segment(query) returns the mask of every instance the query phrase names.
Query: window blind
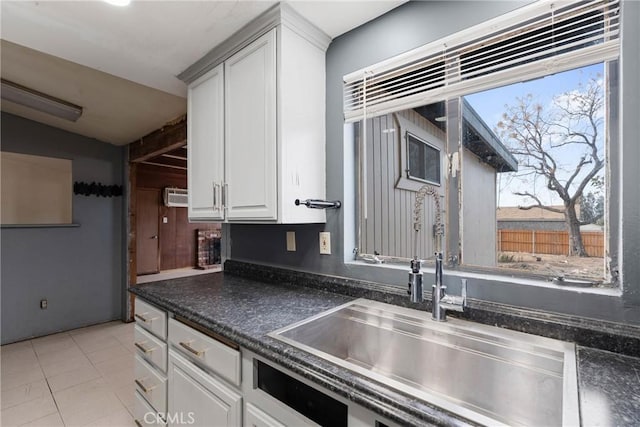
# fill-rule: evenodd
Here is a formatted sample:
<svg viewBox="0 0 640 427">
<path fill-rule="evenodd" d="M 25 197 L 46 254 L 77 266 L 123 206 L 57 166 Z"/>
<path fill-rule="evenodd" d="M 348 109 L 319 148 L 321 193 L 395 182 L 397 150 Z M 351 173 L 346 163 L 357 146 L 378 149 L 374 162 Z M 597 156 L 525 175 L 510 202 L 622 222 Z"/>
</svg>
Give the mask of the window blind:
<svg viewBox="0 0 640 427">
<path fill-rule="evenodd" d="M 347 122 L 361 120 L 364 116 L 371 117 L 444 100 L 449 98 L 535 78 L 604 61 L 613 60 L 619 58 L 620 18 L 620 0 L 596 0 L 564 2 L 541 1 L 514 11 L 445 38 L 348 75 L 344 77 L 344 115 Z"/>
</svg>

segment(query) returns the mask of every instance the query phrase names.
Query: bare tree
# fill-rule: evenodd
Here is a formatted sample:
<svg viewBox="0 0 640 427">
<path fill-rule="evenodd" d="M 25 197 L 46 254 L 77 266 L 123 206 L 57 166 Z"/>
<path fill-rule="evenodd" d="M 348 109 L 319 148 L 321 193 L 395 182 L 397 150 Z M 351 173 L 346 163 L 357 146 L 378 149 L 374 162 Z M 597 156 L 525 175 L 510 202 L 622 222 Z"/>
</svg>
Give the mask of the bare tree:
<svg viewBox="0 0 640 427">
<path fill-rule="evenodd" d="M 507 105 L 501 121 L 497 125 L 503 139 L 510 145 L 511 151 L 519 160 L 519 174 L 532 175 L 534 185 L 538 179 L 542 179 L 547 190 L 556 194 L 562 200 L 563 206 L 562 210 L 544 203 L 540 193 L 533 184 L 527 190 L 513 193 L 527 198 L 531 203 L 525 206 L 519 206 L 520 209 L 531 209 L 535 207 L 564 214 L 569 234 L 569 255 L 587 256 L 580 232 L 580 225 L 584 224 L 577 215 L 576 208 L 586 187 L 604 166 L 603 139 L 601 134 L 603 119 L 604 96 L 601 82 L 593 77 L 585 86 L 580 85 L 577 90 L 564 93 L 555 97 L 550 106 L 544 107 L 535 101 L 532 94 L 516 99 L 516 105 Z"/>
</svg>

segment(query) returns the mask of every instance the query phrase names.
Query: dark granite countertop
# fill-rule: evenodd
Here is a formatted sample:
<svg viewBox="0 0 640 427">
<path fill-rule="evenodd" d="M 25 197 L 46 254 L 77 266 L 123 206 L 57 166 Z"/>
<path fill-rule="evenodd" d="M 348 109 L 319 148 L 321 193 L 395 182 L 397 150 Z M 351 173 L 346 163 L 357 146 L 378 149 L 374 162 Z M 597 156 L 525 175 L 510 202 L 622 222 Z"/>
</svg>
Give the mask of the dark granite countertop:
<svg viewBox="0 0 640 427">
<path fill-rule="evenodd" d="M 450 413 L 288 345 L 265 335 L 278 329 L 353 300 L 360 295 L 356 293 L 349 296 L 311 287 L 283 285 L 253 280 L 226 273 L 215 273 L 146 284 L 131 288 L 131 292 L 159 306 L 220 334 L 259 355 L 295 372 L 311 381 L 402 425 L 469 425 L 468 421 Z M 599 425 L 640 425 L 640 359 L 581 346 L 577 350 L 582 424 L 586 426 Z"/>
</svg>

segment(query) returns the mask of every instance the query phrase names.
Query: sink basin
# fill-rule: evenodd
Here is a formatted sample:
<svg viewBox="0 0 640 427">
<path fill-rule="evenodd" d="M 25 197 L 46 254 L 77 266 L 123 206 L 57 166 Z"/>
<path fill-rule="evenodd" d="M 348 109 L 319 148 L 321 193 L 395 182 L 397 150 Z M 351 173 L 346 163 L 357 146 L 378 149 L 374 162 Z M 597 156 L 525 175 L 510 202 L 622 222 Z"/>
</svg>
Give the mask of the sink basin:
<svg viewBox="0 0 640 427">
<path fill-rule="evenodd" d="M 348 369 L 354 371 L 477 423 L 488 425 L 522 425 L 541 426 L 580 425 L 579 415 L 575 351 L 575 345 L 565 342 L 450 318 L 444 323 L 432 321 L 429 313 L 360 299 L 275 331 L 270 336 Z"/>
</svg>

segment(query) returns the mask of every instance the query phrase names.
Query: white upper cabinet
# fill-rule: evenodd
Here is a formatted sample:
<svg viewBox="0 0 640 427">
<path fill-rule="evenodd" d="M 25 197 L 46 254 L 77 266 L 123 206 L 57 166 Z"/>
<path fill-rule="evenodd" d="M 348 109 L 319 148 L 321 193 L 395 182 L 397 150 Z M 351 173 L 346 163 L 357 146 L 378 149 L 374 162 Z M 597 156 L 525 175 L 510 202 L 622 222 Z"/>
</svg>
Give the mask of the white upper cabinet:
<svg viewBox="0 0 640 427">
<path fill-rule="evenodd" d="M 295 199 L 326 199 L 325 152 L 325 53 L 330 39 L 285 4 L 279 4 L 210 52 L 179 76 L 188 83 L 189 213 L 190 220 L 256 223 L 325 223 L 325 210 L 295 206 Z"/>
<path fill-rule="evenodd" d="M 224 220 L 223 200 L 222 202 L 224 180 L 224 68 L 221 64 L 193 82 L 188 89 L 187 123 L 188 145 L 188 214 L 190 219 L 215 220 Z"/>
<path fill-rule="evenodd" d="M 249 220 L 256 219 L 277 220 L 277 195 L 276 96 L 276 30 L 275 28 L 224 62 L 226 78 L 225 83 L 225 135 L 226 149 L 225 156 L 227 192 L 226 196 L 227 218 L 231 220 Z"/>
</svg>

